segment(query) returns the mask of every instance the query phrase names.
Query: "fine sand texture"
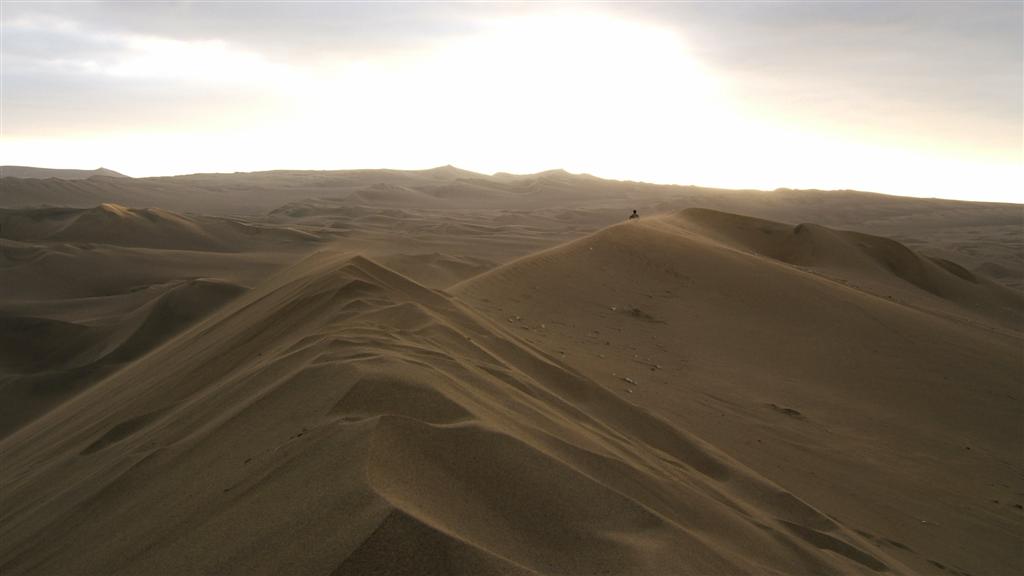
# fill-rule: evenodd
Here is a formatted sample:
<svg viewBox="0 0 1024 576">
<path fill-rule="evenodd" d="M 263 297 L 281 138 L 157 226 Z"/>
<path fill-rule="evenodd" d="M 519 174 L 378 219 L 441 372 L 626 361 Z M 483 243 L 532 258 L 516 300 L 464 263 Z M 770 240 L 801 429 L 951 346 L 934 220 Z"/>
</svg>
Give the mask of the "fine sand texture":
<svg viewBox="0 0 1024 576">
<path fill-rule="evenodd" d="M 448 166 L 426 171 L 377 170 L 200 175 L 138 179 L 99 175 L 82 178 L 0 178 L 0 574 L 552 574 L 666 575 L 687 574 L 915 574 L 999 576 L 1024 572 L 1024 299 L 1021 206 L 904 198 L 848 191 L 732 191 L 611 181 L 562 172 L 481 175 Z"/>
<path fill-rule="evenodd" d="M 463 305 L 361 257 L 318 255 L 280 274 L 159 349 L 5 439 L 5 486 L 2 566 L 5 572 L 158 573 L 518 573 L 851 573 L 904 569 L 888 551 L 693 435 L 636 406 Z"/>
</svg>

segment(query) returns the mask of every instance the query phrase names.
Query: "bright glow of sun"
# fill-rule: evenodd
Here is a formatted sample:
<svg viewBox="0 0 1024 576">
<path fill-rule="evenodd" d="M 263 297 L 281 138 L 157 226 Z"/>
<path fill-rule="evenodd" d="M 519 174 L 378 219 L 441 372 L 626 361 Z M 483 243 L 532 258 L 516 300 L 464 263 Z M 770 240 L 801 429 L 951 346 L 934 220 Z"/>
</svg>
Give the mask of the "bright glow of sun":
<svg viewBox="0 0 1024 576">
<path fill-rule="evenodd" d="M 737 101 L 729 79 L 702 65 L 675 30 L 601 14 L 548 12 L 481 21 L 477 32 L 410 51 L 363 58 L 327 58 L 301 66 L 277 63 L 218 41 L 191 42 L 135 37 L 128 39 L 128 56 L 112 62 L 79 64 L 85 72 L 123 78 L 154 78 L 238 89 L 237 108 L 223 125 L 206 121 L 120 133 L 82 134 L 43 139 L 3 135 L 0 148 L 6 162 L 81 167 L 104 165 L 134 175 L 289 168 L 329 169 L 374 167 L 423 168 L 445 164 L 488 173 L 496 171 L 530 172 L 556 168 L 614 178 L 711 186 L 764 188 L 787 187 L 852 188 L 922 196 L 970 197 L 984 187 L 982 198 L 1021 202 L 1024 174 L 1021 158 L 997 161 L 890 148 L 868 141 L 845 141 L 807 126 L 780 125 L 750 113 Z"/>
<path fill-rule="evenodd" d="M 558 166 L 578 170 L 627 167 L 637 172 L 662 163 L 695 145 L 693 135 L 714 139 L 724 117 L 713 79 L 689 56 L 679 38 L 665 31 L 599 16 L 564 18 L 546 16 L 509 19 L 494 23 L 486 32 L 443 45 L 425 54 L 404 55 L 381 61 L 343 65 L 331 71 L 303 107 L 304 118 L 299 122 L 328 149 L 343 148 L 347 156 L 369 164 L 430 165 L 450 163 L 478 170 L 536 171 Z M 360 135 L 355 141 L 345 141 L 344 134 Z M 673 134 L 678 127 L 687 132 Z"/>
</svg>

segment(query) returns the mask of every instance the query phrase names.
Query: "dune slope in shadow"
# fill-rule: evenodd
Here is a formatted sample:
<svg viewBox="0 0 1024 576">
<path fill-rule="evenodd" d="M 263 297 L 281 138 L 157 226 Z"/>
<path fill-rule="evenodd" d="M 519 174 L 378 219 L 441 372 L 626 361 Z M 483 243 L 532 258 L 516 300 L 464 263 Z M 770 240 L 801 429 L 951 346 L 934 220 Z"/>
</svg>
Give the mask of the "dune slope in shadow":
<svg viewBox="0 0 1024 576">
<path fill-rule="evenodd" d="M 0 438 L 154 348 L 230 300 L 280 266 L 313 249 L 320 237 L 285 227 L 259 226 L 224 218 L 180 214 L 160 209 L 136 209 L 110 204 L 89 208 L 0 209 Z"/>
</svg>

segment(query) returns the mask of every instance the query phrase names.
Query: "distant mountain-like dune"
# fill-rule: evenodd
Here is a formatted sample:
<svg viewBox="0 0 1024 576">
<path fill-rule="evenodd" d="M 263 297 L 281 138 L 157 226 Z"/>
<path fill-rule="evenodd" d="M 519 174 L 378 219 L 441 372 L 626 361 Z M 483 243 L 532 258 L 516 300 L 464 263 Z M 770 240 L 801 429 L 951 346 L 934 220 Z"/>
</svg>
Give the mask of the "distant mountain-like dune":
<svg viewBox="0 0 1024 576">
<path fill-rule="evenodd" d="M 39 179 L 52 178 L 68 180 L 77 180 L 90 178 L 94 176 L 100 176 L 122 178 L 127 178 L 127 176 L 105 168 L 100 168 L 92 170 L 43 168 L 23 166 L 0 166 L 0 177 L 28 178 Z"/>
<path fill-rule="evenodd" d="M 617 221 L 637 208 L 642 215 L 672 212 L 693 206 L 787 222 L 806 222 L 892 238 L 928 256 L 953 261 L 973 273 L 991 275 L 1010 287 L 1024 291 L 1024 213 L 1019 205 L 904 197 L 845 190 L 726 190 L 694 186 L 672 186 L 604 179 L 558 170 L 523 175 L 475 173 L 449 166 L 425 170 L 350 170 L 316 171 L 282 170 L 249 173 L 207 174 L 144 178 L 91 178 L 80 180 L 0 177 L 0 208 L 78 207 L 91 208 L 104 203 L 134 208 L 158 208 L 182 213 L 241 217 L 251 222 L 264 218 L 279 224 L 324 224 L 337 230 L 358 229 L 343 214 L 370 214 L 393 210 L 417 217 L 428 211 L 446 211 L 446 217 L 473 219 L 486 212 L 488 221 L 547 227 L 553 215 L 563 219 L 566 233 L 551 240 L 562 241 L 589 233 Z M 543 247 L 536 241 L 527 241 L 520 255 Z M 445 246 L 433 245 L 429 249 L 446 252 Z M 491 259 L 494 254 L 473 254 Z"/>
</svg>

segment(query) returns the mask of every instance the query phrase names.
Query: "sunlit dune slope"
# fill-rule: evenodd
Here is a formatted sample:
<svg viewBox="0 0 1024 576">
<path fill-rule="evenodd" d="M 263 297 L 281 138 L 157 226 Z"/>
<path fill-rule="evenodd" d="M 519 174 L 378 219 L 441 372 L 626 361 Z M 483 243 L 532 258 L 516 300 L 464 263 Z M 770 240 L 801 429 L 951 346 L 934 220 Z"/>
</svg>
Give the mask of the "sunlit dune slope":
<svg viewBox="0 0 1024 576">
<path fill-rule="evenodd" d="M 1024 566 L 1019 543 L 1024 532 L 1020 420 L 1022 414 L 1020 300 L 1013 293 L 964 273 L 954 265 L 933 262 L 890 240 L 810 225 L 786 225 L 704 210 L 689 211 L 616 225 L 575 242 L 517 260 L 452 287 L 452 294 L 623 398 L 707 440 L 880 545 L 916 571 L 932 573 L 1006 574 Z"/>
<path fill-rule="evenodd" d="M 485 319 L 467 306 L 367 260 L 321 254 L 279 274 L 162 347 L 3 440 L 5 497 L 0 502 L 0 569 L 5 573 L 226 573 L 381 574 L 385 573 L 546 574 L 775 574 L 902 572 L 904 567 L 889 552 L 685 430 L 629 402 L 522 339 L 519 329 Z"/>
</svg>

